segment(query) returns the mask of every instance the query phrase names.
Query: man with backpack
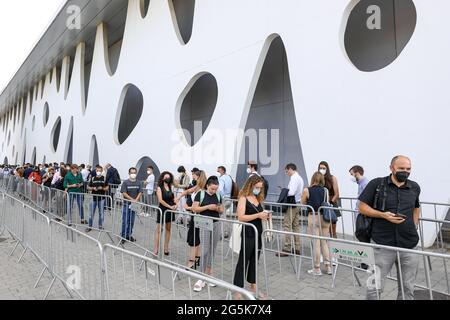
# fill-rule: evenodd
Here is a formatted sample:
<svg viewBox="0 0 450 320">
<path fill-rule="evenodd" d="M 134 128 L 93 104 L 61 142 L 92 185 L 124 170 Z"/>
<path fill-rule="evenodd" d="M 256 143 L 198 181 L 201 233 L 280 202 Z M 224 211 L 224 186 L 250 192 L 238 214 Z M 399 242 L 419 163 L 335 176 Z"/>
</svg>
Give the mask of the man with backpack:
<svg viewBox="0 0 450 320">
<path fill-rule="evenodd" d="M 417 246 L 419 239 L 417 230 L 420 214 L 420 204 L 419 197 L 421 190 L 417 183 L 408 179 L 411 172 L 411 160 L 405 156 L 397 156 L 392 159 L 390 167 L 391 175 L 370 181 L 359 198 L 360 203 L 359 208 L 359 213 L 371 219 L 371 229 L 369 234 L 371 241 L 376 244 L 400 248 L 413 249 Z M 376 275 L 380 277 L 380 287 L 367 287 L 367 300 L 374 300 L 379 298 L 384 288 L 386 278 L 395 262 L 398 273 L 402 273 L 398 280 L 398 299 L 402 299 L 401 283 L 403 283 L 404 300 L 414 300 L 414 284 L 419 261 L 419 255 L 410 253 L 399 252 L 397 257 L 397 251 L 385 249 L 374 249 L 377 270 Z"/>
<path fill-rule="evenodd" d="M 106 182 L 108 183 L 111 200 L 108 197 L 105 205 L 105 209 L 112 208 L 112 207 L 114 203 L 114 199 L 115 193 L 121 184 L 122 183 L 118 170 L 109 163 L 105 166 L 106 172 Z M 112 203 L 109 202 L 112 200 Z"/>
</svg>

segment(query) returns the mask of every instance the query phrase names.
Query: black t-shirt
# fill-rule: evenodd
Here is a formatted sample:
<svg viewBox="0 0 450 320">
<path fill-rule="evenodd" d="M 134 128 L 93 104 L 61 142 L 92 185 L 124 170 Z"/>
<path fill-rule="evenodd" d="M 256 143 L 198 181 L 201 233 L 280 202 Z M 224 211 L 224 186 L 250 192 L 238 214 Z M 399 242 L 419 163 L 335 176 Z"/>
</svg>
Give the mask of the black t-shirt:
<svg viewBox="0 0 450 320">
<path fill-rule="evenodd" d="M 198 192 L 194 200 L 194 202 L 200 202 L 199 206 L 202 207 L 210 205 L 215 204 L 221 205 L 221 201 L 219 201 L 219 196 L 216 194 L 210 195 L 205 190 L 204 194 L 204 198 L 202 202 L 203 203 L 200 203 L 201 197 L 202 192 Z M 207 210 L 200 213 L 200 215 L 216 218 L 219 218 L 220 216 L 219 212 L 211 210 Z"/>
<path fill-rule="evenodd" d="M 103 176 L 96 176 L 90 179 L 89 187 L 96 188 L 103 188 L 99 190 L 92 190 L 92 194 L 99 195 L 105 195 L 106 193 L 106 191 L 104 191 L 104 188 L 108 186 L 108 184 L 105 177 Z"/>
<path fill-rule="evenodd" d="M 370 181 L 360 196 L 359 201 L 363 202 L 373 208 L 377 188 L 381 183 L 382 179 L 385 179 L 386 191 L 385 212 L 397 213 L 402 214 L 407 216 L 404 222 L 398 225 L 390 222 L 385 219 L 374 218 L 372 226 L 372 238 L 375 243 L 383 245 L 412 249 L 417 245 L 419 238 L 414 221 L 414 209 L 419 208 L 420 204 L 419 196 L 421 191 L 419 186 L 416 182 L 408 180 L 404 185 L 399 188 L 392 181 L 391 176 L 383 178 L 378 178 Z"/>
</svg>

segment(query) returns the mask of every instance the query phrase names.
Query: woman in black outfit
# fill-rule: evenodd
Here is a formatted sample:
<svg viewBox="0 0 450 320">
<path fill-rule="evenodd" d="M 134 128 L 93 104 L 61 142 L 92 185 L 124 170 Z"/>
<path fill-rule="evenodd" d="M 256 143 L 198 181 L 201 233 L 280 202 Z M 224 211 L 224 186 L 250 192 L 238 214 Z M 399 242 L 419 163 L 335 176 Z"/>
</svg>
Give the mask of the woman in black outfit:
<svg viewBox="0 0 450 320">
<path fill-rule="evenodd" d="M 171 227 L 172 223 L 175 219 L 175 214 L 165 214 L 165 212 L 170 210 L 175 211 L 177 208 L 177 202 L 174 194 L 172 189 L 174 179 L 172 173 L 166 171 L 161 174 L 159 178 L 157 191 L 157 195 L 159 203 L 159 207 L 162 211 L 162 215 L 158 212 L 157 218 L 157 222 L 155 239 L 154 248 L 155 255 L 158 255 L 158 251 L 161 234 L 162 225 L 165 225 L 165 229 L 164 254 L 169 256 L 169 251 L 168 251 L 171 233 Z"/>
<path fill-rule="evenodd" d="M 259 234 L 255 235 L 254 228 L 246 227 L 242 227 L 242 237 L 241 248 L 238 261 L 235 272 L 234 285 L 244 288 L 244 282 L 245 276 L 250 285 L 250 290 L 256 293 L 256 272 L 257 268 L 256 261 L 256 254 L 258 254 L 258 260 L 260 255 L 262 246 L 262 238 L 261 236 L 263 231 L 262 222 L 269 218 L 269 213 L 263 210 L 264 190 L 264 181 L 259 175 L 252 175 L 247 181 L 240 193 L 237 209 L 237 215 L 240 222 L 244 222 L 254 224 Z M 255 245 L 255 237 L 258 237 L 258 249 Z M 235 299 L 240 299 L 241 295 L 237 294 Z M 261 294 L 259 298 L 265 298 L 265 295 Z"/>
</svg>

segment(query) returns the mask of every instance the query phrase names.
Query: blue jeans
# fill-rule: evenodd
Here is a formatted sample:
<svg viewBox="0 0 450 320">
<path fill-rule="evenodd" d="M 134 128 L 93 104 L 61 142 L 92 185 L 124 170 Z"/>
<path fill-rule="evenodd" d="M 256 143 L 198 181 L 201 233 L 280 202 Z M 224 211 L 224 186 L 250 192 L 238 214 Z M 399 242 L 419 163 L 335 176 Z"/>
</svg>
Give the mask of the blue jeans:
<svg viewBox="0 0 450 320">
<path fill-rule="evenodd" d="M 81 220 L 84 220 L 84 210 L 83 203 L 84 199 L 83 195 L 79 194 L 73 194 L 69 193 L 69 202 L 68 219 L 68 223 L 71 224 L 72 222 L 72 212 L 73 202 L 76 200 L 80 215 Z"/>
<path fill-rule="evenodd" d="M 135 224 L 135 218 L 136 212 L 134 212 L 131 208 L 131 204 L 125 202 L 122 209 L 122 225 L 121 238 L 129 240 L 133 232 L 134 222 Z"/>
<path fill-rule="evenodd" d="M 104 214 L 104 199 L 98 199 L 98 200 L 94 198 L 92 202 L 91 203 L 90 207 L 89 226 L 90 227 L 92 228 L 93 224 L 93 221 L 95 214 L 96 209 L 98 206 L 99 216 L 98 226 L 100 230 L 103 226 Z"/>
</svg>

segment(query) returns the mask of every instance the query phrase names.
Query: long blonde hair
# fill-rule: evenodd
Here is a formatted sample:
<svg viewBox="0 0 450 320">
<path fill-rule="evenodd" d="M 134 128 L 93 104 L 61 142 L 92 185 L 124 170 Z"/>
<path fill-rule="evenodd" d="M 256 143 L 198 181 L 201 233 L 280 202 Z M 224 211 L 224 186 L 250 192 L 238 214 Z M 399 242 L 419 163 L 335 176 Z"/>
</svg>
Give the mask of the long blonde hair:
<svg viewBox="0 0 450 320">
<path fill-rule="evenodd" d="M 253 190 L 256 184 L 261 183 L 264 185 L 264 180 L 259 176 L 255 174 L 249 177 L 246 182 L 239 194 L 239 198 L 243 197 L 247 197 L 253 195 Z M 259 203 L 262 204 L 264 200 L 265 196 L 265 191 L 263 187 L 259 195 L 257 196 L 256 197 Z"/>
<path fill-rule="evenodd" d="M 197 183 L 196 187 L 197 185 L 198 190 L 202 190 L 205 189 L 206 185 L 207 179 L 206 173 L 202 170 L 195 173 L 198 176 Z"/>
</svg>

